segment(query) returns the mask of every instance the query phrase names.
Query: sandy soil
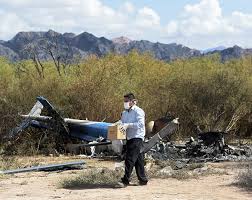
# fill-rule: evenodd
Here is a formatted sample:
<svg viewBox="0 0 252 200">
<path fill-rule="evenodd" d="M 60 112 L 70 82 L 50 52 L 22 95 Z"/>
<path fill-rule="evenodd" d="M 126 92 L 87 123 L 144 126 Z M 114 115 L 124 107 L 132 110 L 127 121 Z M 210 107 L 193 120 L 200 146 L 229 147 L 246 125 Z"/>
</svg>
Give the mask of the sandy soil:
<svg viewBox="0 0 252 200">
<path fill-rule="evenodd" d="M 172 178 L 166 179 L 150 179 L 148 186 L 129 186 L 125 188 L 116 189 L 112 188 L 77 189 L 59 189 L 58 184 L 59 180 L 65 177 L 81 173 L 81 170 L 66 171 L 60 172 L 36 172 L 17 174 L 0 180 L 0 199 L 9 200 L 9 199 L 26 200 L 58 199 L 66 200 L 93 199 L 116 199 L 121 200 L 148 199 L 170 200 L 168 199 L 177 200 L 224 200 L 226 199 L 233 200 L 237 199 L 242 200 L 252 200 L 252 193 L 231 185 L 234 183 L 236 175 L 236 170 L 230 168 L 230 163 L 226 166 L 222 164 L 218 164 L 218 167 L 227 168 L 229 171 L 229 175 L 214 175 L 201 177 L 198 179 L 192 179 L 180 181 Z M 101 163 L 101 161 L 87 160 L 87 165 L 90 166 L 103 165 L 107 167 L 113 167 L 114 163 L 106 161 Z"/>
</svg>

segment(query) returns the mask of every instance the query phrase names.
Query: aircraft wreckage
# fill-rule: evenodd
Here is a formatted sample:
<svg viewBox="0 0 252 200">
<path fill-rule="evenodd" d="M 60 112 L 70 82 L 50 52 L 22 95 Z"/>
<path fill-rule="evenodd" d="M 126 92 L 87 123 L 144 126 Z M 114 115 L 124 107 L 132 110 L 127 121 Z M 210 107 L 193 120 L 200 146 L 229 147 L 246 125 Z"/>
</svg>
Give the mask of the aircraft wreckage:
<svg viewBox="0 0 252 200">
<path fill-rule="evenodd" d="M 190 140 L 183 144 L 175 144 L 169 141 L 164 142 L 163 140 L 173 134 L 177 129 L 179 125 L 178 118 L 173 118 L 165 117 L 158 120 L 153 124 L 152 134 L 150 138 L 146 140 L 141 151 L 148 154 L 147 156 L 155 159 L 168 160 L 176 160 L 184 162 L 197 162 L 234 160 L 252 160 L 252 147 L 247 145 L 239 147 L 230 146 L 225 143 L 224 136 L 227 133 L 221 132 L 200 132 L 195 140 L 192 136 Z M 8 138 L 13 138 L 19 135 L 25 128 L 32 127 L 40 129 L 48 129 L 58 133 L 64 138 L 66 143 L 70 141 L 70 146 L 74 148 L 87 147 L 91 147 L 91 152 L 93 156 L 95 152 L 94 146 L 99 146 L 110 145 L 113 152 L 118 155 L 122 155 L 125 136 L 125 133 L 120 132 L 120 125 L 116 123 L 101 122 L 66 118 L 63 118 L 50 102 L 45 97 L 37 97 L 37 101 L 31 110 L 28 115 L 21 115 L 24 119 L 22 123 L 11 131 Z M 45 116 L 41 115 L 42 111 L 48 114 Z M 77 144 L 73 142 L 77 140 L 82 142 Z M 162 124 L 157 125 L 155 123 L 160 123 Z"/>
<path fill-rule="evenodd" d="M 123 141 L 126 137 L 125 132 L 121 131 L 120 124 L 116 123 L 100 122 L 96 121 L 82 120 L 77 119 L 63 118 L 60 114 L 49 101 L 45 98 L 40 96 L 41 97 L 37 97 L 37 101 L 31 110 L 28 115 L 21 115 L 24 119 L 19 126 L 10 131 L 8 139 L 14 138 L 21 134 L 23 130 L 29 127 L 32 127 L 40 129 L 46 129 L 51 130 L 58 133 L 67 141 L 78 139 L 80 141 L 85 141 L 86 143 L 75 144 L 71 144 L 71 146 L 76 148 L 81 147 L 108 145 L 112 144 L 112 149 L 117 155 L 121 155 L 123 150 Z M 178 127 L 178 119 L 173 119 L 161 130 L 154 135 L 149 141 L 145 142 L 141 152 L 147 152 L 161 140 L 175 132 Z M 45 116 L 41 115 L 42 111 L 48 114 Z"/>
</svg>

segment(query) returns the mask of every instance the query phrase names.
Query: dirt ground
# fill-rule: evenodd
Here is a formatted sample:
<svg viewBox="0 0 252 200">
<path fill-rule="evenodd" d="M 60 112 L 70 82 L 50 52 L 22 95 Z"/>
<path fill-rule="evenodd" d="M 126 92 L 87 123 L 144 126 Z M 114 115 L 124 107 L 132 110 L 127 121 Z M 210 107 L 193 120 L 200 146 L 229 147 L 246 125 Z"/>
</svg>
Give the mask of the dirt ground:
<svg viewBox="0 0 252 200">
<path fill-rule="evenodd" d="M 228 171 L 228 175 L 215 175 L 203 176 L 197 179 L 177 180 L 173 178 L 163 179 L 151 179 L 147 186 L 129 186 L 125 188 L 113 188 L 73 189 L 58 189 L 58 183 L 62 178 L 72 176 L 82 172 L 82 170 L 61 171 L 55 172 L 36 172 L 24 173 L 13 175 L 0 179 L 0 199 L 7 200 L 39 200 L 60 199 L 64 200 L 107 199 L 130 200 L 146 199 L 157 200 L 155 199 L 164 200 L 192 200 L 224 200 L 226 199 L 233 200 L 237 199 L 242 200 L 252 200 L 252 192 L 246 191 L 231 184 L 235 182 L 237 171 L 235 164 L 229 163 L 220 163 L 218 164 L 208 164 L 214 167 L 224 169 Z M 94 159 L 86 159 L 86 166 L 91 167 L 104 166 L 110 168 L 114 168 L 114 161 L 102 161 Z"/>
</svg>

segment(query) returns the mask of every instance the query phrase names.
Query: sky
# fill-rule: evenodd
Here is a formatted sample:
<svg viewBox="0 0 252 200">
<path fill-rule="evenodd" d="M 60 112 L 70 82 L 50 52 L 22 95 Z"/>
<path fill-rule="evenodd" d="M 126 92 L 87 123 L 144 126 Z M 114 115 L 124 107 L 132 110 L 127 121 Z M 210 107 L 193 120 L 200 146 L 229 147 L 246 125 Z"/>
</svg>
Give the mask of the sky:
<svg viewBox="0 0 252 200">
<path fill-rule="evenodd" d="M 109 39 L 121 36 L 125 36 L 133 40 L 149 40 L 153 42 L 172 43 L 182 44 L 191 48 L 204 49 L 220 46 L 230 47 L 228 46 L 238 45 L 245 48 L 252 48 L 252 0 L 125 0 L 31 0 L 0 0 L 0 40 L 9 40 L 17 33 L 21 31 L 46 31 L 50 29 L 63 33 L 66 32 L 72 32 L 78 34 L 85 31 L 93 34 L 99 37 L 103 36 Z"/>
</svg>

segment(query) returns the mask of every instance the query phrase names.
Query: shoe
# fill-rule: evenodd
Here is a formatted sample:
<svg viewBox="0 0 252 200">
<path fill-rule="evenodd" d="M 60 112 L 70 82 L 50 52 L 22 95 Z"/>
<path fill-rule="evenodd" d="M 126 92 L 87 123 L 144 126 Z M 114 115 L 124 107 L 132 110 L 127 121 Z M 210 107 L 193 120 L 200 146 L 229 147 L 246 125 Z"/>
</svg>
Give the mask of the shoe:
<svg viewBox="0 0 252 200">
<path fill-rule="evenodd" d="M 147 185 L 148 181 L 139 181 L 139 185 L 144 186 L 142 185 Z"/>
<path fill-rule="evenodd" d="M 128 186 L 128 184 L 126 184 L 122 181 L 118 181 L 120 182 L 116 182 L 118 183 L 114 186 L 117 188 L 124 188 Z"/>
</svg>

